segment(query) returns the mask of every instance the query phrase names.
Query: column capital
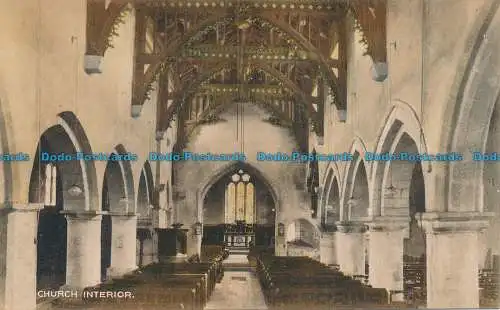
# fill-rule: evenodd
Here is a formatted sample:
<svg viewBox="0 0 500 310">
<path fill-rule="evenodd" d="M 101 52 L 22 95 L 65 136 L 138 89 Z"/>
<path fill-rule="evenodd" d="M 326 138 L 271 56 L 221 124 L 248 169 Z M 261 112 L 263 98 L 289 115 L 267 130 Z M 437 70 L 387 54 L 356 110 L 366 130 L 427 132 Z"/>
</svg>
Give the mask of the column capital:
<svg viewBox="0 0 500 310">
<path fill-rule="evenodd" d="M 366 232 L 367 228 L 366 224 L 362 222 L 357 222 L 341 221 L 336 223 L 337 229 L 339 232 L 344 233 L 362 233 Z"/>
<path fill-rule="evenodd" d="M 71 211 L 73 210 L 63 210 L 61 213 L 62 215 L 63 213 L 68 221 L 74 220 L 73 221 L 83 220 L 90 221 L 99 221 L 102 219 L 102 215 L 107 213 L 99 210 Z"/>
<path fill-rule="evenodd" d="M 494 213 L 490 212 L 433 212 L 431 213 L 421 213 L 420 219 L 417 215 L 418 224 L 423 227 L 426 233 L 431 234 L 463 232 L 478 232 L 487 228 L 491 219 L 494 217 Z"/>
<path fill-rule="evenodd" d="M 334 238 L 335 236 L 335 231 L 325 231 L 321 233 L 320 239 L 327 239 Z"/>
<path fill-rule="evenodd" d="M 0 208 L 0 215 L 5 214 L 3 215 L 15 212 L 37 212 L 44 208 L 44 204 L 42 203 L 12 203 L 6 202 L 8 203 L 4 203 L 4 207 Z"/>
<path fill-rule="evenodd" d="M 410 216 L 379 216 L 373 218 L 371 222 L 367 223 L 368 227 L 369 227 L 370 231 L 379 232 L 400 231 L 405 230 L 409 228 Z"/>
<path fill-rule="evenodd" d="M 134 212 L 110 212 L 112 211 L 105 213 L 113 217 L 130 218 L 131 219 L 138 216 L 138 214 Z"/>
</svg>

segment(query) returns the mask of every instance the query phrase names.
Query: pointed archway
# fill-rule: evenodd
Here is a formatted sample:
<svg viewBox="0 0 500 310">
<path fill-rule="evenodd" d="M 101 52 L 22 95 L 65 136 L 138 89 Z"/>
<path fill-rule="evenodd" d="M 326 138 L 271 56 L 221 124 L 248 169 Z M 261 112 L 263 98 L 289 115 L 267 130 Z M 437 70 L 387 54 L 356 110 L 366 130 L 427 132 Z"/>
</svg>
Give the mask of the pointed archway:
<svg viewBox="0 0 500 310">
<path fill-rule="evenodd" d="M 135 198 L 133 184 L 133 177 L 129 160 L 124 159 L 127 153 L 125 149 L 122 145 L 118 145 L 111 154 L 106 166 L 104 174 L 102 192 L 102 213 L 103 211 L 101 226 L 101 279 L 104 280 L 111 276 L 118 276 L 135 268 L 135 244 L 131 245 L 125 241 L 132 234 L 132 240 L 135 240 L 136 229 L 134 224 L 135 218 L 133 208 Z M 133 246 L 133 251 L 126 250 Z"/>
<path fill-rule="evenodd" d="M 235 162 L 228 165 L 214 175 L 202 188 L 200 195 L 200 201 L 202 205 L 203 223 L 204 227 L 203 231 L 202 246 L 217 245 L 224 245 L 232 247 L 252 248 L 258 250 L 265 250 L 274 251 L 275 238 L 277 205 L 273 188 L 260 171 L 251 165 L 241 162 Z"/>
<path fill-rule="evenodd" d="M 91 153 L 90 145 L 82 128 L 75 115 L 70 112 L 64 112 L 59 115 L 59 124 L 49 128 L 41 135 L 34 160 L 30 181 L 29 192 L 29 202 L 43 205 L 43 209 L 39 213 L 37 231 L 37 267 L 36 278 L 37 286 L 41 288 L 56 288 L 65 284 L 77 287 L 82 287 L 98 283 L 100 279 L 98 272 L 81 264 L 82 259 L 97 263 L 100 257 L 93 252 L 99 232 L 95 225 L 100 219 L 96 212 L 92 213 L 91 207 L 97 199 L 97 193 L 95 169 L 92 162 L 86 161 L 77 154 Z M 88 226 L 88 230 L 81 231 L 82 226 Z M 81 213 L 88 216 L 81 217 Z M 80 252 L 82 255 L 73 255 Z"/>
<path fill-rule="evenodd" d="M 150 164 L 146 161 L 141 171 L 137 193 L 137 212 L 138 216 L 137 229 L 137 239 L 136 243 L 137 247 L 137 266 L 144 266 L 152 263 L 157 260 L 157 235 L 153 228 L 154 211 L 153 198 L 153 189 L 154 185 L 153 180 L 153 176 Z"/>
</svg>

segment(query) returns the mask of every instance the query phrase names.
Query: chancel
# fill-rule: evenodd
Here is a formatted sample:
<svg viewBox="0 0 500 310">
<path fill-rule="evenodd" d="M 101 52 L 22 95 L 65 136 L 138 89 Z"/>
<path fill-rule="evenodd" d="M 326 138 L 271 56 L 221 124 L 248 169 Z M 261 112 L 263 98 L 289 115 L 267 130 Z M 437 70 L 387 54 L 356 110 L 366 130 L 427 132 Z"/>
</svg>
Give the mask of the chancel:
<svg viewBox="0 0 500 310">
<path fill-rule="evenodd" d="M 2 0 L 0 10 L 0 310 L 82 309 L 299 310 L 410 308 L 500 308 L 500 103 L 500 0 L 173 0 Z"/>
</svg>

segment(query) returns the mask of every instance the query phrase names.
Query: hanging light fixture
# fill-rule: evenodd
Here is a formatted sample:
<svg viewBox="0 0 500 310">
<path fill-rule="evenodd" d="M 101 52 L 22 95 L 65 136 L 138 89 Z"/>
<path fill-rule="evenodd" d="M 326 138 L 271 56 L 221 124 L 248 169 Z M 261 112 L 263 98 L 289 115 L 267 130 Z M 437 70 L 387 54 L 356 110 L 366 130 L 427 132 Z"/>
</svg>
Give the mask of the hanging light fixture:
<svg viewBox="0 0 500 310">
<path fill-rule="evenodd" d="M 197 235 L 201 235 L 202 233 L 203 226 L 201 222 L 197 221 L 194 225 L 194 234 Z"/>
<path fill-rule="evenodd" d="M 279 223 L 278 226 L 278 236 L 280 237 L 284 237 L 285 235 L 285 225 L 283 223 Z"/>
<path fill-rule="evenodd" d="M 69 195 L 75 197 L 80 196 L 83 192 L 82 188 L 81 187 L 77 185 L 72 185 L 67 191 Z"/>
</svg>

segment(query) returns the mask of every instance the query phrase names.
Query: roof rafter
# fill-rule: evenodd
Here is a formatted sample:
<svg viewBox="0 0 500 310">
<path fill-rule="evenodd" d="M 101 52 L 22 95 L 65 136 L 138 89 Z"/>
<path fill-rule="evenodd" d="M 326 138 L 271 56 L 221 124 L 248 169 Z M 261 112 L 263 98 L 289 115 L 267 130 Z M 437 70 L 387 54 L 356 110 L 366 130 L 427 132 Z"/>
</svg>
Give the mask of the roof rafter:
<svg viewBox="0 0 500 310">
<path fill-rule="evenodd" d="M 133 105 L 142 105 L 147 97 L 148 85 L 153 82 L 161 69 L 163 63 L 176 61 L 174 55 L 180 55 L 184 46 L 190 39 L 195 36 L 206 27 L 215 24 L 223 19 L 234 15 L 234 12 L 228 12 L 227 10 L 213 12 L 200 23 L 191 27 L 186 34 L 171 38 L 168 45 L 160 48 L 160 53 L 154 56 L 149 56 L 147 69 L 144 74 L 142 83 L 136 83 L 133 95 Z M 328 81 L 333 90 L 336 94 L 336 88 L 339 84 L 335 75 L 332 69 L 332 63 L 323 56 L 318 49 L 299 32 L 285 22 L 275 18 L 270 14 L 262 13 L 262 11 L 251 8 L 240 18 L 248 18 L 251 16 L 263 19 L 279 29 L 295 41 L 311 55 L 316 55 L 321 65 L 321 70 L 325 76 L 326 81 Z M 144 66 L 144 56 L 138 67 L 139 69 Z M 344 103 L 340 100 L 334 101 L 343 107 Z"/>
</svg>

